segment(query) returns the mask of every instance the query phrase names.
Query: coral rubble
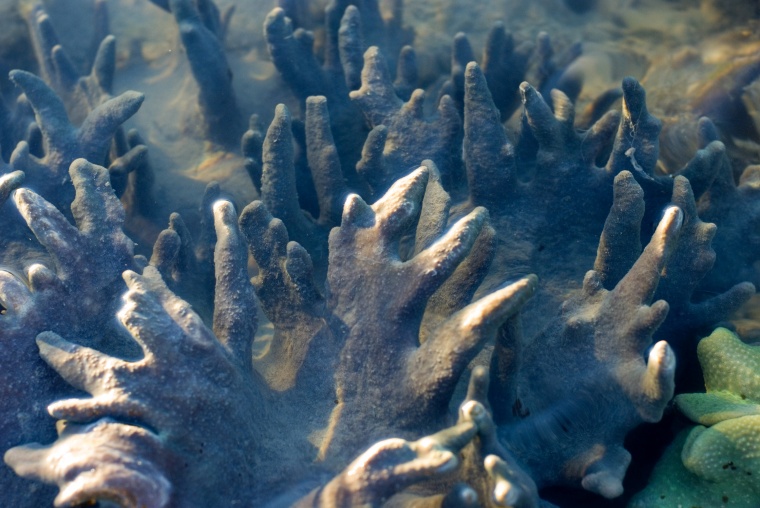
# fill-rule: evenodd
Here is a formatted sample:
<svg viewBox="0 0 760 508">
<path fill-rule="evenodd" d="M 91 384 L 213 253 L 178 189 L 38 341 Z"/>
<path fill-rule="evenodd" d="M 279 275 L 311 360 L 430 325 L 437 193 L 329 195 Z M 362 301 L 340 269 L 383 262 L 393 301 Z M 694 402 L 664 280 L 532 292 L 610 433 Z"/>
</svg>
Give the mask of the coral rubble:
<svg viewBox="0 0 760 508">
<path fill-rule="evenodd" d="M 646 469 L 630 448 L 631 435 L 649 423 L 648 432 L 667 432 L 659 425 L 675 393 L 683 391 L 697 368 L 694 357 L 698 350 L 707 385 L 707 393 L 675 396 L 675 403 L 698 427 L 677 438 L 632 507 L 718 495 L 726 506 L 755 502 L 758 373 L 754 348 L 719 326 L 754 295 L 758 267 L 758 168 L 745 155 L 754 142 L 736 138 L 745 128 L 726 129 L 726 117 L 715 112 L 737 107 L 747 119 L 756 114 L 756 70 L 752 60 L 704 85 L 689 111 L 692 119 L 667 126 L 651 112 L 643 84 L 627 76 L 620 87 L 585 95 L 582 44 L 562 44 L 543 31 L 528 37 L 493 23 L 479 65 L 468 35 L 454 35 L 449 68 L 431 78 L 427 57 L 411 45 L 419 28 L 404 27 L 402 2 L 280 0 L 264 19 L 260 44 L 291 95 L 278 91 L 284 103 L 247 107 L 251 61 L 226 50 L 236 17 L 210 0 L 153 0 L 142 7 L 171 21 L 181 52 L 158 59 L 169 69 L 142 82 L 148 93 L 117 94 L 119 72 L 141 74 L 148 50 L 135 40 L 128 59 L 118 60 L 115 36 L 108 35 L 108 7 L 104 1 L 94 1 L 95 43 L 75 58 L 42 5 L 25 7 L 38 77 L 27 69 L 10 71 L 10 87 L 0 108 L 0 441 L 6 465 L 0 471 L 4 506 L 76 506 L 103 503 L 122 507 L 319 506 L 605 506 L 614 497 L 631 496 L 625 482 L 628 469 Z M 165 95 L 180 74 L 181 114 L 144 110 L 157 81 Z M 693 129 L 689 155 L 660 141 L 687 124 Z M 609 1 L 565 1 L 563 9 L 583 17 L 603 10 Z M 589 504 L 573 504 L 562 493 L 585 491 Z M 705 1 L 705 11 L 734 16 Z M 740 87 L 742 100 L 722 93 Z"/>
</svg>

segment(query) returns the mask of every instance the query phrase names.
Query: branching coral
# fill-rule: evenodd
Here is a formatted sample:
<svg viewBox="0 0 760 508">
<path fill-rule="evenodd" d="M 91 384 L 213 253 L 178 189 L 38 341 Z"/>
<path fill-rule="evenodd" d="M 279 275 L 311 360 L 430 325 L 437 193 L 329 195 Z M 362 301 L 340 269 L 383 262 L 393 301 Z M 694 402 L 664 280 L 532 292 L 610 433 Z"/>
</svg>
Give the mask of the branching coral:
<svg viewBox="0 0 760 508">
<path fill-rule="evenodd" d="M 332 417 L 327 455 L 331 446 L 345 447 L 342 443 L 356 431 L 372 441 L 392 431 L 405 437 L 412 429 L 440 427 L 455 385 L 462 371 L 478 349 L 523 302 L 535 283 L 534 279 L 523 280 L 485 297 L 447 318 L 420 345 L 417 330 L 428 299 L 454 272 L 457 266 L 471 250 L 484 225 L 486 211 L 477 209 L 455 223 L 443 237 L 420 251 L 412 258 L 400 263 L 394 254 L 401 233 L 409 226 L 424 191 L 427 171 L 419 170 L 398 181 L 371 209 L 358 197 L 350 196 L 346 203 L 341 227 L 331 233 L 331 255 L 327 281 L 328 301 L 347 337 L 336 373 L 338 403 Z M 385 382 L 391 375 L 397 379 L 397 388 L 391 392 Z M 360 299 L 357 289 L 367 287 L 372 289 Z M 389 323 L 383 316 L 398 316 Z"/>
<path fill-rule="evenodd" d="M 519 309 L 535 283 L 532 279 L 523 280 L 476 302 L 441 323 L 434 334 L 417 349 L 415 335 L 409 335 L 406 344 L 398 341 L 400 334 L 414 332 L 421 321 L 424 303 L 468 255 L 485 222 L 485 211 L 477 210 L 411 259 L 401 264 L 395 257 L 399 234 L 412 224 L 426 188 L 429 169 L 422 168 L 396 184 L 372 209 L 355 196 L 346 203 L 343 224 L 333 235 L 326 305 L 319 305 L 317 291 L 308 289 L 311 265 L 308 255 L 297 243 L 288 244 L 284 266 L 265 262 L 268 255 L 275 262 L 288 240 L 280 222 L 268 219 L 260 205 L 249 205 L 240 220 L 265 279 L 251 287 L 247 280 L 243 242 L 231 204 L 219 200 L 213 207 L 216 222 L 214 335 L 185 303 L 169 291 L 155 268 L 147 266 L 142 275 L 127 271 L 124 276 L 129 289 L 118 318 L 143 351 L 142 360 L 125 361 L 73 343 L 51 332 L 37 336 L 42 357 L 76 388 L 90 393 L 92 398 L 59 401 L 49 406 L 50 414 L 68 421 L 85 423 L 107 417 L 139 424 L 158 431 L 164 452 L 158 457 L 169 464 L 164 474 L 171 479 L 176 501 L 195 499 L 206 505 L 260 497 L 280 482 L 287 459 L 280 458 L 280 466 L 264 466 L 262 461 L 277 454 L 280 440 L 267 437 L 287 411 L 265 416 L 283 401 L 269 402 L 249 360 L 257 317 L 252 287 L 257 289 L 276 326 L 284 321 L 276 306 L 294 311 L 291 303 L 272 300 L 278 279 L 310 308 L 320 326 L 291 327 L 274 336 L 283 363 L 298 361 L 297 348 L 307 348 L 302 364 L 292 367 L 308 376 L 313 364 L 335 348 L 337 403 L 321 451 L 328 469 L 340 467 L 341 462 L 381 437 L 417 433 L 420 428 L 436 429 L 447 422 L 448 404 L 460 373 L 483 342 L 493 335 L 500 324 Z M 391 305 L 387 310 L 361 317 L 355 310 L 357 281 L 376 284 L 379 290 L 389 276 L 421 280 L 408 294 L 382 296 L 372 305 Z M 48 465 L 70 442 L 65 432 L 49 452 L 28 458 L 18 449 L 10 453 L 8 460 L 27 475 L 55 481 L 85 470 L 77 463 L 63 476 Z M 315 416 L 329 407 L 334 395 L 302 379 L 284 398 L 290 403 L 309 400 Z M 393 353 L 386 366 L 376 364 L 362 375 L 357 362 L 377 354 L 378 347 Z M 234 484 L 212 472 L 235 453 L 239 478 Z M 407 369 L 408 382 L 399 385 L 396 396 L 381 388 L 389 374 Z M 308 418 L 299 426 L 292 426 L 286 433 L 304 439 L 315 423 Z M 111 489 L 128 488 L 115 480 L 115 484 L 107 482 L 97 496 L 112 496 Z M 386 328 L 384 317 L 388 313 L 400 316 L 395 332 Z M 235 431 L 218 435 L 212 430 L 227 425 L 236 417 Z M 281 363 L 272 382 L 275 388 L 283 390 Z M 94 489 L 83 479 L 66 489 Z M 119 470 L 123 453 L 113 453 L 114 469 Z M 370 482 L 364 495 L 372 495 L 373 489 L 385 488 Z M 192 432 L 185 425 L 188 417 L 193 418 Z M 377 413 L 380 404 L 392 414 Z M 163 390 L 152 390 L 159 379 Z M 261 244 L 260 237 L 277 236 Z M 319 344 L 326 334 L 332 340 Z M 67 492 L 65 497 L 85 494 Z"/>
<path fill-rule="evenodd" d="M 343 169 L 351 182 L 357 184 L 352 167 L 361 147 L 352 133 L 366 131 L 365 127 L 348 97 L 349 87 L 356 86 L 361 65 L 356 55 L 362 51 L 363 38 L 361 25 L 357 24 L 358 8 L 338 4 L 342 2 L 331 2 L 325 9 L 326 30 L 324 63 L 322 67 L 313 53 L 313 33 L 295 28 L 283 9 L 277 8 L 268 15 L 264 29 L 271 57 L 283 78 L 303 106 L 309 96 L 325 96 L 328 100 L 329 112 Z"/>
<path fill-rule="evenodd" d="M 254 114 L 245 133 L 230 70 L 237 64 L 224 51 L 232 11 L 221 12 L 211 0 L 153 0 L 154 6 L 172 13 L 189 65 L 200 129 L 186 129 L 173 151 L 196 167 L 171 184 L 172 170 L 158 171 L 154 195 L 146 155 L 156 141 L 121 129 L 144 100 L 136 91 L 112 97 L 116 57 L 113 37 L 104 37 L 88 76 L 76 71 L 42 7 L 32 9 L 29 19 L 42 79 L 22 70 L 10 73 L 24 97 L 0 122 L 3 143 L 19 143 L 8 163 L 0 162 L 1 258 L 9 265 L 0 271 L 0 425 L 5 462 L 22 478 L 59 486 L 59 496 L 1 470 L 0 485 L 12 504 L 70 506 L 101 501 L 126 506 L 550 506 L 559 499 L 545 488 L 580 488 L 608 499 L 620 496 L 631 458 L 625 442 L 637 425 L 659 422 L 676 389 L 676 361 L 687 365 L 698 336 L 730 317 L 755 291 L 756 167 L 746 169 L 737 185 L 716 127 L 705 117 L 696 125 L 698 150 L 676 175 L 662 175 L 659 139 L 662 123 L 649 112 L 643 85 L 631 77 L 575 115 L 583 77 L 579 72 L 580 43 L 556 57 L 548 35 L 510 34 L 497 22 L 487 39 L 481 68 L 466 35 L 455 36 L 447 82 L 422 82 L 397 0 L 383 19 L 379 2 L 280 2 L 264 21 L 264 36 L 273 64 L 301 107 L 301 119 L 280 103 L 266 132 Z M 684 450 L 685 466 L 707 478 L 733 474 L 699 458 L 718 448 L 741 472 L 753 470 L 742 444 L 755 429 L 753 405 L 721 391 L 708 364 L 708 395 L 676 397 L 679 407 L 710 429 L 693 431 Z M 700 354 L 718 340 L 730 351 L 746 348 L 720 330 L 700 344 Z M 153 248 L 150 260 L 135 255 L 132 237 Z M 567 2 L 577 13 L 591 8 L 588 2 Z M 716 435 L 725 427 L 732 450 Z M 606 111 L 621 96 L 622 112 Z M 728 387 L 751 398 L 745 385 Z"/>
<path fill-rule="evenodd" d="M 654 345 L 645 366 L 642 358 L 656 329 L 666 317 L 668 304 L 661 300 L 650 304 L 659 276 L 675 243 L 683 219 L 680 209 L 670 208 L 666 212 L 650 243 L 630 270 L 611 291 L 604 289 L 599 273 L 592 271 L 585 276 L 582 293 L 564 303 L 562 316 L 526 346 L 523 358 L 525 367 L 519 375 L 512 397 L 505 398 L 501 412 L 512 410 L 514 416 L 544 418 L 543 425 L 554 426 L 559 436 L 552 439 L 564 460 L 552 460 L 559 467 L 555 470 L 546 467 L 547 461 L 540 456 L 548 449 L 541 439 L 531 440 L 520 427 L 512 431 L 506 428 L 502 436 L 530 465 L 537 482 L 557 482 L 551 475 L 568 475 L 564 481 L 580 480 L 584 488 L 614 498 L 622 492 L 622 477 L 631 457 L 621 446 L 624 433 L 641 421 L 657 421 L 673 393 L 674 355 L 665 341 Z M 597 429 L 590 421 L 607 421 L 605 429 Z M 560 369 L 569 354 L 574 358 L 573 365 Z M 563 379 L 574 378 L 573 383 L 559 383 L 556 374 L 561 373 Z M 573 479 L 572 472 L 580 473 L 581 478 Z M 497 371 L 504 376 L 503 367 Z"/>
<path fill-rule="evenodd" d="M 450 180 L 456 170 L 458 138 L 460 134 L 460 120 L 451 98 L 445 95 L 439 103 L 437 117 L 431 121 L 425 119 L 423 111 L 424 94 L 422 90 L 417 89 L 406 103 L 397 97 L 384 60 L 377 47 L 371 47 L 364 55 L 364 67 L 362 73 L 362 87 L 349 95 L 363 112 L 369 126 L 373 129 L 368 136 L 362 159 L 356 168 L 366 179 L 374 191 L 382 191 L 385 186 L 400 176 L 398 172 L 413 165 L 415 160 L 432 159 L 439 165 L 444 182 Z M 410 151 L 409 147 L 419 147 L 423 150 Z"/>
<path fill-rule="evenodd" d="M 15 448 L 6 453 L 6 460 L 21 476 L 35 476 L 39 462 L 50 464 L 41 480 L 59 485 L 61 489 L 55 500 L 55 506 L 76 506 L 90 502 L 94 499 L 113 502 L 125 507 L 161 508 L 167 505 L 171 492 L 171 485 L 151 459 L 160 448 L 159 438 L 148 430 L 115 422 L 109 419 L 102 419 L 87 425 L 63 424 L 56 446 L 49 449 L 32 445 L 25 448 Z"/>
<path fill-rule="evenodd" d="M 26 173 L 30 184 L 59 208 L 66 210 L 71 203 L 73 190 L 68 179 L 68 167 L 77 158 L 84 158 L 95 163 L 105 163 L 112 137 L 118 128 L 137 111 L 143 100 L 143 95 L 136 92 L 126 92 L 93 108 L 78 128 L 70 124 L 63 104 L 53 91 L 39 78 L 23 71 L 14 71 L 11 78 L 23 91 L 35 112 L 36 122 L 42 134 L 44 157 L 39 158 L 30 153 L 28 144 L 21 142 L 15 149 L 11 159 L 13 167 Z"/>
<path fill-rule="evenodd" d="M 230 11 L 222 20 L 219 10 L 212 1 L 193 2 L 188 0 L 169 0 L 154 3 L 167 10 L 171 11 L 177 23 L 182 43 L 185 49 L 193 76 L 198 86 L 198 104 L 204 124 L 204 134 L 208 140 L 223 146 L 233 146 L 242 132 L 243 126 L 231 83 L 232 75 L 223 48 L 224 33 L 229 22 Z"/>
<path fill-rule="evenodd" d="M 695 309 L 691 302 L 695 290 L 712 265 L 715 257 L 710 248 L 710 227 L 696 224 L 699 220 L 686 178 L 697 183 L 703 193 L 720 168 L 727 163 L 721 142 L 711 142 L 685 166 L 680 178 L 654 176 L 659 122 L 646 112 L 643 88 L 631 78 L 623 83 L 623 116 L 609 112 L 581 135 L 574 128 L 574 107 L 565 95 L 557 91 L 553 92 L 554 113 L 536 90 L 526 83 L 521 86 L 525 108 L 525 123 L 537 145 L 535 155 L 526 155 L 520 144 L 513 146 L 501 125 L 483 75 L 476 64 L 470 63 L 465 76 L 465 129 L 463 151 L 469 194 L 465 210 L 474 205 L 486 205 L 494 218 L 494 225 L 503 247 L 496 252 L 500 267 L 508 272 L 535 271 L 544 281 L 537 316 L 552 311 L 581 275 L 584 268 L 594 262 L 605 288 L 612 289 L 633 264 L 640 251 L 640 238 L 647 238 L 655 216 L 671 200 L 688 212 L 689 231 L 680 243 L 679 253 L 668 272 L 660 291 L 677 310 L 667 324 L 668 333 L 688 337 L 692 330 L 702 325 L 687 317 L 687 309 Z M 755 289 L 740 283 L 711 303 L 714 312 L 705 321 L 715 323 L 740 306 Z M 627 179 L 614 185 L 616 192 L 625 192 L 616 206 L 608 188 L 622 171 L 630 171 L 637 185 Z M 528 335 L 536 333 L 545 323 L 534 320 L 528 324 Z M 690 258 L 697 247 L 702 250 L 699 259 L 693 262 Z M 504 190 L 505 196 L 492 192 L 493 184 Z M 610 249 L 618 250 L 611 259 L 605 253 Z M 582 204 L 568 210 L 567 202 Z M 546 204 L 542 196 L 555 196 Z M 723 283 L 721 293 L 731 287 Z M 600 234 L 599 254 L 596 248 Z"/>
<path fill-rule="evenodd" d="M 66 334 L 73 334 L 90 344 L 98 344 L 106 349 L 127 352 L 116 343 L 106 343 L 99 340 L 100 330 L 107 327 L 115 308 L 112 302 L 123 289 L 119 279 L 122 270 L 135 267 L 132 256 L 132 243 L 121 230 L 125 213 L 111 190 L 107 170 L 93 165 L 82 159 L 72 162 L 70 176 L 78 192 L 71 209 L 78 227 L 71 226 L 60 211 L 29 189 L 17 189 L 12 197 L 17 208 L 42 246 L 46 248 L 50 257 L 50 266 L 31 262 L 23 276 L 9 271 L 0 271 L 0 304 L 2 308 L 3 347 L 1 353 L 3 364 L 16 367 L 2 369 L 2 402 L 1 406 L 3 446 L 13 445 L 20 436 L 48 436 L 51 429 L 37 417 L 44 412 L 44 406 L 63 393 L 62 387 L 51 382 L 51 372 L 41 365 L 32 339 L 41 332 L 55 328 Z M 12 173 L 4 179 L 7 186 L 19 184 L 19 173 Z M 21 502 L 29 496 L 19 492 Z M 64 304 L 75 301 L 76 305 Z"/>
</svg>

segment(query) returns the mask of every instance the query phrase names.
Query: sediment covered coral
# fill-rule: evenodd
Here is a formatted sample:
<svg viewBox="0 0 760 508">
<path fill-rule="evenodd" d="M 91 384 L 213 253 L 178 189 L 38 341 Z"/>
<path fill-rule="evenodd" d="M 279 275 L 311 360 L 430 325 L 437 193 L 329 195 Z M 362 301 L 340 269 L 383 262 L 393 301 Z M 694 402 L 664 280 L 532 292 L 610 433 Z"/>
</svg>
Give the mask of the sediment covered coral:
<svg viewBox="0 0 760 508">
<path fill-rule="evenodd" d="M 619 497 L 632 459 L 625 441 L 640 424 L 660 421 L 677 387 L 676 368 L 687 369 L 698 338 L 729 318 L 754 292 L 757 230 L 756 167 L 748 167 L 737 181 L 718 128 L 707 117 L 695 122 L 695 150 L 675 173 L 664 174 L 659 140 L 662 124 L 649 110 L 643 86 L 633 78 L 589 101 L 586 111 L 575 115 L 583 84 L 580 43 L 556 53 L 547 33 L 527 38 L 494 24 L 479 66 L 467 35 L 455 35 L 447 76 L 424 83 L 398 0 L 383 19 L 380 3 L 328 1 L 321 13 L 307 2 L 283 1 L 264 20 L 264 45 L 295 99 L 275 107 L 267 130 L 254 114 L 245 133 L 243 103 L 231 71 L 240 64 L 223 47 L 234 18 L 209 0 L 152 1 L 154 10 L 171 12 L 186 61 L 192 101 L 179 136 L 144 136 L 121 128 L 145 100 L 136 91 L 114 96 L 115 42 L 98 23 L 101 42 L 88 75 L 77 71 L 42 6 L 28 12 L 41 78 L 23 70 L 10 73 L 22 97 L 1 123 L 3 143 L 18 143 L 8 163 L 0 163 L 1 250 L 0 291 L 0 428 L 5 462 L 0 485 L 13 506 L 69 506 L 100 501 L 126 506 L 567 506 L 561 488 L 582 489 L 601 499 Z M 716 445 L 716 428 L 730 425 L 741 442 L 753 405 L 724 394 L 715 399 L 712 369 L 707 367 L 709 409 L 732 409 L 743 417 L 718 422 L 699 400 L 682 394 L 675 403 L 709 429 L 690 435 L 687 446 L 694 456 Z M 603 2 L 565 2 L 574 12 L 594 12 Z M 166 168 L 172 154 L 191 169 Z M 155 182 L 147 152 L 159 153 Z M 97 3 L 98 20 L 107 20 L 105 3 Z M 55 492 L 19 477 L 60 487 Z M 606 111 L 622 96 L 622 111 Z"/>
<path fill-rule="evenodd" d="M 34 337 L 46 330 L 56 329 L 65 335 L 74 334 L 83 342 L 120 353 L 129 353 L 129 348 L 100 340 L 100 331 L 108 327 L 116 308 L 113 302 L 123 290 L 120 274 L 123 270 L 136 267 L 132 255 L 133 243 L 122 231 L 124 212 L 110 185 L 107 170 L 89 163 L 82 158 L 71 163 L 70 176 L 77 193 L 70 207 L 77 226 L 71 225 L 61 211 L 32 191 L 22 188 L 16 190 L 13 195 L 14 204 L 33 234 L 49 256 L 44 263 L 30 262 L 23 273 L 0 271 L 3 341 L 2 402 L 0 406 L 3 446 L 12 445 L 22 435 L 49 435 L 53 428 L 38 418 L 45 413 L 44 407 L 68 390 L 51 380 L 51 372 L 41 364 L 33 343 Z M 11 489 L 12 480 L 8 479 L 8 502 L 38 504 L 33 491 L 20 487 Z M 5 176 L 6 183 L 18 185 L 19 172 Z"/>
</svg>

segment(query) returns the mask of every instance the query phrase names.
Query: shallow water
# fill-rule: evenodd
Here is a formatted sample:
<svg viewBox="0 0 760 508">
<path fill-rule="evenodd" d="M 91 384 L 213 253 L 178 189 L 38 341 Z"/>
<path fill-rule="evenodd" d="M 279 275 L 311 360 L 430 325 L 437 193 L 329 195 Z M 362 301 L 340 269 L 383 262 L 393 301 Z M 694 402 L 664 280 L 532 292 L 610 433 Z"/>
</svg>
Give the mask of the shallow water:
<svg viewBox="0 0 760 508">
<path fill-rule="evenodd" d="M 670 507 L 759 506 L 757 449 L 760 372 L 752 344 L 760 338 L 755 291 L 760 240 L 760 36 L 760 6 L 752 0 L 531 0 L 349 1 L 49 0 L 40 3 L 0 1 L 0 72 L 23 69 L 0 81 L 0 175 L 24 170 L 24 182 L 0 184 L 0 444 L 6 456 L 0 475 L 0 505 L 15 506 L 447 506 Z M 726 357 L 696 345 L 720 325 L 736 331 L 746 350 L 724 332 Z M 677 396 L 705 391 L 706 409 Z"/>
</svg>

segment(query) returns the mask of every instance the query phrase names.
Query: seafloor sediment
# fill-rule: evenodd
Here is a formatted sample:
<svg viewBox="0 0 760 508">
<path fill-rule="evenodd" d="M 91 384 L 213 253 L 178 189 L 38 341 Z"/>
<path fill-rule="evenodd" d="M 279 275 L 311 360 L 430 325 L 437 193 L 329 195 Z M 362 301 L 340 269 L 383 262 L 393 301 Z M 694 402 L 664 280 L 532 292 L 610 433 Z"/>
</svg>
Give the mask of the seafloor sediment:
<svg viewBox="0 0 760 508">
<path fill-rule="evenodd" d="M 72 506 L 177 507 L 272 506 L 760 507 L 760 376 L 756 287 L 760 254 L 760 8 L 751 1 L 603 0 L 378 1 L 50 0 L 0 2 L 0 135 L 0 446 L 0 505 L 17 507 Z"/>
</svg>

